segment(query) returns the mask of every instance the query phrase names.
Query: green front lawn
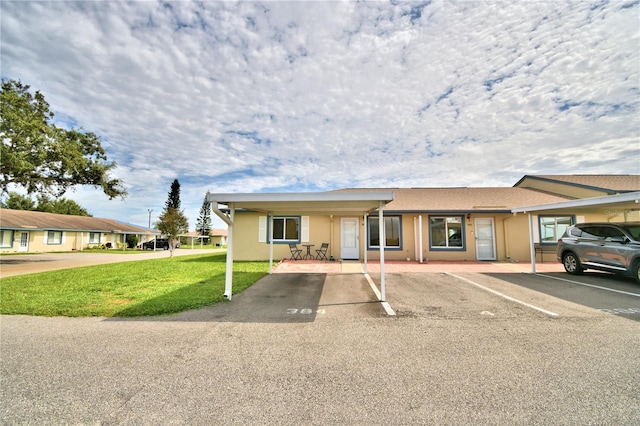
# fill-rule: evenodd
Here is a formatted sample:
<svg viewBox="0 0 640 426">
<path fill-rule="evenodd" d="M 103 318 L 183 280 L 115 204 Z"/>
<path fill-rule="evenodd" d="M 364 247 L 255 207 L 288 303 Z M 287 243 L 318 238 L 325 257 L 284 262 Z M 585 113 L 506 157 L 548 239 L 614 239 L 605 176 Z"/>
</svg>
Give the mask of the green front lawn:
<svg viewBox="0 0 640 426">
<path fill-rule="evenodd" d="M 127 262 L 61 270 L 42 273 L 0 278 L 0 314 L 20 314 L 42 316 L 103 316 L 107 317 L 118 316 L 126 317 L 160 315 L 174 313 L 209 305 L 225 300 L 223 296 L 225 281 L 226 252 Z M 269 262 L 235 262 L 233 277 L 234 294 L 247 288 L 268 273 Z"/>
</svg>

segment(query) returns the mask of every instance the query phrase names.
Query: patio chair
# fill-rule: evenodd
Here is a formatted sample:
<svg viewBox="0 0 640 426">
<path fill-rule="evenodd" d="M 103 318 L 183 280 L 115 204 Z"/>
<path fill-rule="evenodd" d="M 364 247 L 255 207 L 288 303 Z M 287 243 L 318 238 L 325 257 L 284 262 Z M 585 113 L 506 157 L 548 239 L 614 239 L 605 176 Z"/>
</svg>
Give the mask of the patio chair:
<svg viewBox="0 0 640 426">
<path fill-rule="evenodd" d="M 322 243 L 321 248 L 315 250 L 317 254 L 316 259 L 319 260 L 328 260 L 326 255 L 329 245 L 329 243 Z"/>
<path fill-rule="evenodd" d="M 289 246 L 291 254 L 291 260 L 301 260 L 302 258 L 302 249 L 299 249 L 296 244 L 294 244 L 290 243 Z"/>
</svg>

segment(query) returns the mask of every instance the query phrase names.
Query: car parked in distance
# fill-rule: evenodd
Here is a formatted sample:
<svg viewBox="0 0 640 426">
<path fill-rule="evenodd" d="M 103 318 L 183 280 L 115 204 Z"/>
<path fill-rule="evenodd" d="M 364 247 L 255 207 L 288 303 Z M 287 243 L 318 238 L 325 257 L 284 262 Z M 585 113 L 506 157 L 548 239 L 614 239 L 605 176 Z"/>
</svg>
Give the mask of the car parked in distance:
<svg viewBox="0 0 640 426">
<path fill-rule="evenodd" d="M 144 250 L 153 250 L 154 248 L 159 249 L 167 250 L 170 248 L 168 239 L 158 238 L 157 239 L 148 241 L 141 244 L 141 248 Z M 174 248 L 179 248 L 180 246 L 179 241 L 174 241 Z"/>
<path fill-rule="evenodd" d="M 583 223 L 570 226 L 558 241 L 557 252 L 557 258 L 563 265 L 568 274 L 580 274 L 587 269 L 592 269 L 631 276 L 640 284 L 640 222 L 606 223 Z"/>
</svg>

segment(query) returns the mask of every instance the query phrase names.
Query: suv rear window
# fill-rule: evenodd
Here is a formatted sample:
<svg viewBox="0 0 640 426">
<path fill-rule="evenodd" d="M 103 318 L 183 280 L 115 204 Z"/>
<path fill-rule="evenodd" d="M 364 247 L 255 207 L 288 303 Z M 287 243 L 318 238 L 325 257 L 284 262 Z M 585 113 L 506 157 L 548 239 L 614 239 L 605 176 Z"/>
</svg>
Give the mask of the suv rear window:
<svg viewBox="0 0 640 426">
<path fill-rule="evenodd" d="M 601 239 L 599 227 L 593 226 L 589 226 L 587 227 L 582 228 L 582 234 L 580 235 L 582 238 L 597 239 Z"/>
<path fill-rule="evenodd" d="M 623 228 L 636 240 L 640 241 L 640 226 L 624 226 Z"/>
</svg>

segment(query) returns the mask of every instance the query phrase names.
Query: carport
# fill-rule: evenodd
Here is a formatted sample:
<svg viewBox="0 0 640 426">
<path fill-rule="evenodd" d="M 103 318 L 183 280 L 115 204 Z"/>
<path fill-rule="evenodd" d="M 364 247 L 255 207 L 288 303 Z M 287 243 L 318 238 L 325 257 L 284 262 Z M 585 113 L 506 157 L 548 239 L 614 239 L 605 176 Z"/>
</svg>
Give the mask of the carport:
<svg viewBox="0 0 640 426">
<path fill-rule="evenodd" d="M 528 214 L 529 221 L 530 251 L 532 269 L 532 273 L 536 273 L 536 259 L 534 245 L 534 226 L 532 213 L 551 211 L 571 213 L 588 212 L 594 212 L 614 214 L 624 214 L 625 220 L 628 220 L 628 214 L 632 212 L 640 210 L 640 191 L 624 193 L 600 197 L 586 198 L 556 203 L 523 207 L 511 209 L 514 214 L 521 213 Z"/>
<path fill-rule="evenodd" d="M 228 241 L 224 295 L 227 299 L 232 300 L 233 243 L 233 233 L 235 213 L 238 209 L 264 213 L 273 221 L 274 215 L 289 215 L 294 214 L 317 215 L 348 215 L 367 216 L 372 212 L 378 209 L 380 244 L 380 300 L 385 302 L 384 243 L 384 223 L 383 216 L 384 206 L 394 199 L 393 192 L 324 192 L 316 193 L 207 193 L 207 199 L 211 204 L 213 212 L 228 225 Z M 269 238 L 269 273 L 272 274 L 273 256 L 273 238 Z M 367 250 L 364 249 L 364 260 L 366 265 Z M 273 230 L 273 222 L 269 228 Z"/>
</svg>

